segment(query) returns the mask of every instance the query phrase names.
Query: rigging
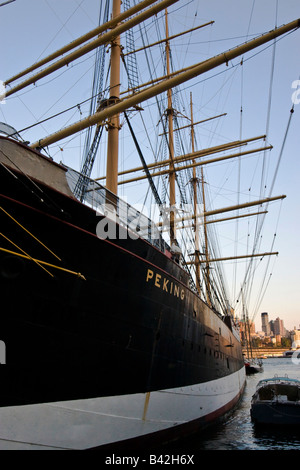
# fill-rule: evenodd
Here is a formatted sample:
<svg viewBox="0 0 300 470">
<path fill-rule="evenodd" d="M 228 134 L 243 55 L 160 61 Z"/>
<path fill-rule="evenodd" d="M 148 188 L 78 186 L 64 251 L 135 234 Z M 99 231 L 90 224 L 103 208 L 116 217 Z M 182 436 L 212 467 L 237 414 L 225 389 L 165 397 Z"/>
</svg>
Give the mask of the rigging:
<svg viewBox="0 0 300 470">
<path fill-rule="evenodd" d="M 97 125 L 95 129 L 90 126 L 87 130 L 85 141 L 83 157 L 83 164 L 74 192 L 75 196 L 79 198 L 81 202 L 83 202 L 85 193 L 93 167 L 103 130 L 103 126 Z M 105 46 L 101 45 L 97 50 L 95 60 L 94 74 L 92 88 L 92 97 L 90 104 L 90 109 L 89 116 L 96 112 L 96 110 L 100 108 L 101 100 L 103 96 L 103 84 L 105 61 Z M 99 26 L 108 21 L 109 13 L 109 0 L 106 0 L 103 17 L 101 17 L 101 2 L 99 17 Z M 92 136 L 92 132 L 94 132 L 93 139 L 91 143 Z"/>
</svg>

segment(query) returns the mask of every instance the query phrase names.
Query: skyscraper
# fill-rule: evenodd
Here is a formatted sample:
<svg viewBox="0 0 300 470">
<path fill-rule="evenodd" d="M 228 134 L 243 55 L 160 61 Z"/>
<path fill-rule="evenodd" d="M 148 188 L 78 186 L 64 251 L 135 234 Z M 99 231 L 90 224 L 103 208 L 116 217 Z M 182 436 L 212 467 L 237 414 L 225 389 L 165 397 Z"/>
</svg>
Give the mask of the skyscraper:
<svg viewBox="0 0 300 470">
<path fill-rule="evenodd" d="M 279 335 L 284 336 L 285 332 L 283 321 L 278 316 L 274 322 L 274 333 L 275 335 Z"/>
<path fill-rule="evenodd" d="M 265 334 L 267 336 L 271 335 L 270 334 L 270 329 L 268 317 L 268 313 L 266 312 L 262 312 L 264 313 L 261 313 L 262 326 L 262 330 Z"/>
</svg>

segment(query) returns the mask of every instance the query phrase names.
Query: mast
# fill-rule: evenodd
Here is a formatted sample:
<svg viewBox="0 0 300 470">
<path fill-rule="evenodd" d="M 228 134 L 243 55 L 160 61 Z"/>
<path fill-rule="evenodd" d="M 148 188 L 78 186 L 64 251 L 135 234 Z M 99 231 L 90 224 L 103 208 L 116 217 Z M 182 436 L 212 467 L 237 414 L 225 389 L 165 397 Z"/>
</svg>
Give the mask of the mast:
<svg viewBox="0 0 300 470">
<path fill-rule="evenodd" d="M 250 358 L 253 359 L 253 355 L 251 341 L 250 325 L 248 313 L 245 303 L 244 294 L 243 289 L 242 291 L 243 313 L 245 339 L 247 351 L 247 355 L 248 361 Z"/>
<path fill-rule="evenodd" d="M 206 291 L 207 302 L 210 307 L 211 305 L 211 299 L 210 278 L 210 264 L 208 248 L 207 226 L 206 223 L 206 204 L 205 197 L 204 176 L 203 167 L 201 167 L 201 185 L 202 189 L 203 205 L 203 217 L 204 239 L 204 244 L 205 262 L 206 266 L 205 267 Z M 200 263 L 200 261 L 198 258 L 198 262 Z"/>
<path fill-rule="evenodd" d="M 195 219 L 194 223 L 195 237 L 195 250 L 194 255 L 195 257 L 193 263 L 195 264 L 196 278 L 196 285 L 200 293 L 200 267 L 201 261 L 200 261 L 199 238 L 199 226 L 197 204 L 197 187 L 198 179 L 196 173 L 196 162 L 194 158 L 192 161 L 193 174 L 192 183 L 193 187 L 194 209 L 194 215 Z M 201 166 L 201 186 L 202 190 L 203 212 L 204 247 L 205 263 L 206 263 L 205 272 L 206 298 L 207 303 L 211 308 L 210 271 L 209 257 L 208 246 L 207 225 L 206 220 L 206 207 L 203 166 Z M 192 92 L 190 95 L 191 121 L 191 131 L 192 149 L 192 153 L 195 153 L 194 138 L 193 106 L 192 99 Z"/>
<path fill-rule="evenodd" d="M 196 285 L 197 289 L 200 294 L 200 266 L 199 257 L 200 253 L 199 246 L 199 229 L 197 203 L 197 183 L 198 181 L 196 173 L 196 168 L 194 165 L 193 170 L 193 176 L 192 181 L 193 191 L 194 213 L 195 220 L 193 226 L 194 224 L 195 240 L 195 263 Z M 190 93 L 190 98 L 191 120 L 191 135 L 192 153 L 195 154 L 194 131 L 193 110 L 192 93 Z M 195 159 L 193 159 L 192 162 L 195 163 Z"/>
<path fill-rule="evenodd" d="M 174 145 L 173 122 L 174 110 L 172 106 L 172 90 L 171 88 L 167 90 L 168 105 L 167 112 L 168 119 L 169 141 L 168 140 L 169 148 L 169 158 L 170 162 L 169 167 L 169 187 L 170 209 L 170 236 L 171 246 L 175 242 L 176 234 L 176 229 L 174 221 L 175 219 L 175 206 L 176 202 L 175 185 L 175 181 L 174 152 Z M 168 20 L 168 13 L 166 8 L 165 13 L 166 41 L 166 59 L 167 77 L 170 73 L 170 45 L 169 41 Z"/>
<path fill-rule="evenodd" d="M 120 123 L 119 114 L 115 114 L 110 119 L 108 123 L 108 136 L 107 157 L 106 180 L 106 186 L 113 194 L 117 194 L 118 188 L 118 167 L 119 145 L 119 135 Z M 120 41 L 120 35 L 111 40 L 111 64 L 110 87 L 110 97 L 109 104 L 117 103 L 120 98 L 120 62 L 121 58 Z M 120 15 L 121 4 L 121 0 L 113 0 L 112 18 L 114 19 Z"/>
</svg>

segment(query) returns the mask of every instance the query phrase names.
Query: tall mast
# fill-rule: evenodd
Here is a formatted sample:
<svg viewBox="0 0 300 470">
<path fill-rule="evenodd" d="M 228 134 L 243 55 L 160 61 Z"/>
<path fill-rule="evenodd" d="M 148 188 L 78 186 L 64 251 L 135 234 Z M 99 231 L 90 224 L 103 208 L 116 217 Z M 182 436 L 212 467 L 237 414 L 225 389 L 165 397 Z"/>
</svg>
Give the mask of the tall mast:
<svg viewBox="0 0 300 470">
<path fill-rule="evenodd" d="M 205 270 L 206 288 L 206 292 L 207 302 L 211 307 L 211 299 L 210 278 L 210 266 L 209 262 L 208 241 L 207 233 L 206 216 L 206 205 L 204 181 L 204 176 L 203 167 L 201 167 L 201 184 L 202 188 L 203 206 L 203 220 L 204 238 L 204 242 L 205 262 L 206 266 Z"/>
<path fill-rule="evenodd" d="M 198 181 L 196 173 L 196 167 L 193 167 L 193 176 L 192 181 L 193 191 L 194 213 L 195 219 L 194 223 L 195 241 L 195 264 L 196 282 L 196 286 L 199 293 L 200 293 L 200 266 L 199 257 L 200 253 L 199 248 L 199 222 L 197 206 L 197 183 Z M 192 97 L 192 93 L 190 93 L 190 99 L 191 121 L 191 137 L 192 153 L 195 154 L 194 132 L 193 109 Z M 195 163 L 195 159 L 193 159 L 192 162 Z"/>
<path fill-rule="evenodd" d="M 200 262 L 199 255 L 200 257 L 199 242 L 199 218 L 197 202 L 197 187 L 198 179 L 196 173 L 196 164 L 193 168 L 193 175 L 192 182 L 193 188 L 194 210 L 194 214 L 195 220 L 194 224 L 195 234 L 195 259 L 194 259 L 196 274 L 196 285 L 199 292 L 200 292 Z M 206 265 L 205 277 L 206 283 L 206 298 L 207 302 L 211 307 L 210 292 L 210 282 L 209 263 L 208 242 L 206 220 L 206 205 L 205 200 L 204 177 L 203 167 L 201 167 L 201 185 L 202 189 L 203 209 L 203 214 L 204 218 L 203 222 L 204 236 L 204 246 Z M 191 131 L 192 149 L 192 153 L 195 153 L 194 136 L 193 108 L 192 97 L 192 92 L 190 95 L 191 121 Z M 192 162 L 194 164 L 197 162 L 193 159 Z"/>
<path fill-rule="evenodd" d="M 175 213 L 174 213 L 176 201 L 175 188 L 175 178 L 174 155 L 174 145 L 173 122 L 174 110 L 172 106 L 172 90 L 171 88 L 167 90 L 168 104 L 167 112 L 168 120 L 169 139 L 168 143 L 169 147 L 169 158 L 170 162 L 169 167 L 169 187 L 170 209 L 170 236 L 171 246 L 175 242 L 176 234 L 176 230 L 174 221 L 175 219 Z M 170 45 L 169 41 L 168 18 L 168 13 L 166 8 L 165 13 L 166 37 L 166 60 L 167 76 L 171 75 L 170 74 Z"/>
<path fill-rule="evenodd" d="M 119 143 L 119 129 L 120 124 L 119 113 L 110 118 L 108 125 L 108 138 L 107 157 L 106 180 L 106 185 L 107 189 L 116 194 L 118 189 L 118 165 Z M 116 103 L 119 101 L 120 93 L 120 60 L 121 56 L 120 43 L 120 36 L 118 36 L 111 41 L 111 64 L 110 87 L 110 104 Z M 112 19 L 120 15 L 121 4 L 121 0 L 113 0 Z"/>
</svg>

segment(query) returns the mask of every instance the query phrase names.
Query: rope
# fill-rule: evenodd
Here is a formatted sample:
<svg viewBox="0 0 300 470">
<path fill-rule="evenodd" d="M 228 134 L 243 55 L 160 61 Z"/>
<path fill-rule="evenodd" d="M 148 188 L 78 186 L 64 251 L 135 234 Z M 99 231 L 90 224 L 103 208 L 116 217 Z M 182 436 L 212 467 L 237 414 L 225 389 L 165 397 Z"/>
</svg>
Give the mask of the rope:
<svg viewBox="0 0 300 470">
<path fill-rule="evenodd" d="M 3 150 L 0 150 L 3 156 L 7 158 L 7 159 L 29 182 L 33 185 L 34 189 L 30 189 L 30 187 L 16 175 L 9 170 L 6 166 L 2 164 L 2 167 L 7 170 L 9 174 L 13 176 L 19 182 L 33 195 L 38 198 L 39 202 L 43 203 L 47 205 L 47 207 L 54 208 L 60 213 L 64 213 L 64 210 L 58 206 L 52 198 L 43 191 L 23 170 L 14 162 L 10 158 Z M 40 196 L 37 191 L 42 194 Z M 38 191 L 33 190 L 35 189 Z"/>
<path fill-rule="evenodd" d="M 45 271 L 52 277 L 54 277 L 49 271 L 42 266 L 41 265 L 39 261 L 34 259 L 22 249 L 11 240 L 3 234 L 1 232 L 0 235 L 4 238 L 10 243 L 25 254 L 25 256 L 17 253 L 11 252 L 10 250 L 2 249 L 1 247 L 1 251 L 4 251 L 15 254 L 15 255 L 23 257 L 31 260 L 36 263 L 39 267 Z"/>
<path fill-rule="evenodd" d="M 44 244 L 30 232 L 22 225 L 7 212 L 4 208 L 0 206 L 0 209 L 10 218 L 19 226 L 32 237 L 39 243 L 55 257 L 60 261 L 61 261 L 61 258 L 60 258 L 54 253 Z"/>
<path fill-rule="evenodd" d="M 11 243 L 25 253 L 25 255 L 20 254 L 4 248 L 0 247 L 0 251 L 1 251 L 12 254 L 19 257 L 32 260 L 36 263 L 49 274 L 53 277 L 54 277 L 51 273 L 46 270 L 42 265 L 46 265 L 46 266 L 50 267 L 75 275 L 81 279 L 86 280 L 85 276 L 84 276 L 80 273 L 63 268 L 43 261 L 39 260 L 33 258 L 28 255 L 16 245 L 12 242 Z M 2 233 L 1 235 L 8 240 Z"/>
</svg>

